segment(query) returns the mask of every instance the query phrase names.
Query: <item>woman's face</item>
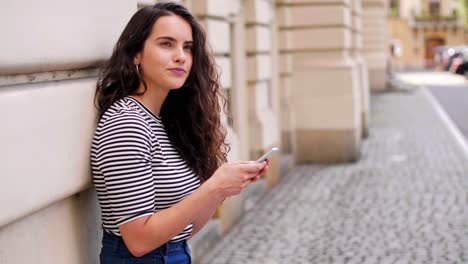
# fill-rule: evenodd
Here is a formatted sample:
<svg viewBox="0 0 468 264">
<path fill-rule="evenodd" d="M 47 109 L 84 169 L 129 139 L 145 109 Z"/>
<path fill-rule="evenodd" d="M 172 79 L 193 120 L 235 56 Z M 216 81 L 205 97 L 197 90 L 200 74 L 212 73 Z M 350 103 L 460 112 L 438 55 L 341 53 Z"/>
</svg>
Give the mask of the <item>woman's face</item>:
<svg viewBox="0 0 468 264">
<path fill-rule="evenodd" d="M 192 30 L 190 24 L 181 17 L 174 15 L 160 17 L 155 23 L 149 36 L 146 40 L 142 51 L 135 56 L 134 63 L 139 65 L 139 69 L 150 90 L 152 86 L 157 89 L 169 90 L 179 88 L 183 85 L 189 74 L 192 66 L 192 49 L 193 45 Z"/>
</svg>

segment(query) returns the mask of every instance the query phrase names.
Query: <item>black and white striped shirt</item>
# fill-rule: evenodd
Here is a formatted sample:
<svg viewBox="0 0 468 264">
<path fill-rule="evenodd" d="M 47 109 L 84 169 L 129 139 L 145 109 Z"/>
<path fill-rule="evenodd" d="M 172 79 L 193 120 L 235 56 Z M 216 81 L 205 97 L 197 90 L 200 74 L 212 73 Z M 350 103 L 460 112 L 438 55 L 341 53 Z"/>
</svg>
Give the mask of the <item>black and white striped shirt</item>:
<svg viewBox="0 0 468 264">
<path fill-rule="evenodd" d="M 172 206 L 197 189 L 200 185 L 200 181 L 193 171 L 175 149 L 169 140 L 162 121 L 135 99 L 131 97 L 126 97 L 115 102 L 102 116 L 96 129 L 92 144 L 91 159 L 93 182 L 97 192 L 102 212 L 103 229 L 121 237 L 118 226 L 140 217 L 149 215 Z M 179 241 L 190 236 L 193 226 L 192 223 L 170 241 Z"/>
</svg>

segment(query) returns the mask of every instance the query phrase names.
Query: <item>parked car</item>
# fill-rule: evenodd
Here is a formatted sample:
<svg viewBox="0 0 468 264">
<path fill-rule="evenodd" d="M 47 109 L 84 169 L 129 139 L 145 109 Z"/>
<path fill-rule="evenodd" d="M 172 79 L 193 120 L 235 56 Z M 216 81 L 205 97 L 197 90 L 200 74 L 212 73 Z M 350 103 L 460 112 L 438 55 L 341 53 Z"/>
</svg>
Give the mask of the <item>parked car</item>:
<svg viewBox="0 0 468 264">
<path fill-rule="evenodd" d="M 439 46 L 435 48 L 434 49 L 434 62 L 436 67 L 442 70 L 448 71 L 450 70 L 452 66 L 453 60 L 460 56 L 461 56 L 461 52 L 468 49 L 468 46 Z"/>
<path fill-rule="evenodd" d="M 464 49 L 463 49 L 456 54 L 457 56 L 454 55 L 451 66 L 450 67 L 450 71 L 454 73 L 463 75 L 467 77 L 468 77 L 468 48 Z"/>
</svg>

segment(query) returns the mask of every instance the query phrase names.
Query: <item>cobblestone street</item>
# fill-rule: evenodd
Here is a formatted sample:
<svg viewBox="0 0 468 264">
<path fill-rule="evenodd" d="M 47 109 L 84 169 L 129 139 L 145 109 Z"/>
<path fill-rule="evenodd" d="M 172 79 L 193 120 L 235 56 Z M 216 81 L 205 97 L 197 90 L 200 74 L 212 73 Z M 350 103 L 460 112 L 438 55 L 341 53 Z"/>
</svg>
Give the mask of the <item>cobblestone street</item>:
<svg viewBox="0 0 468 264">
<path fill-rule="evenodd" d="M 468 159 L 426 95 L 426 91 L 421 88 L 412 91 L 383 93 L 372 96 L 370 137 L 363 141 L 361 161 L 355 163 L 325 166 L 317 165 L 304 165 L 296 167 L 245 216 L 201 262 L 206 264 L 237 263 L 264 263 L 269 264 L 288 263 L 468 263 Z"/>
</svg>

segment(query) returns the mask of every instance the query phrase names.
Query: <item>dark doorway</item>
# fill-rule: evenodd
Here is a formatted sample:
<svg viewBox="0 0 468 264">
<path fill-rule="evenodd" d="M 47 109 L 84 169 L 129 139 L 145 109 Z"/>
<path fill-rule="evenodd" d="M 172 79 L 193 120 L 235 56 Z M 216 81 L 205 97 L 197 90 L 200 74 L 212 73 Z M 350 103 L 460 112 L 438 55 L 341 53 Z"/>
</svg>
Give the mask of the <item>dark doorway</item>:
<svg viewBox="0 0 468 264">
<path fill-rule="evenodd" d="M 434 48 L 438 46 L 441 46 L 445 44 L 445 40 L 441 38 L 429 38 L 425 40 L 425 61 L 426 67 L 433 67 L 434 65 Z"/>
</svg>

